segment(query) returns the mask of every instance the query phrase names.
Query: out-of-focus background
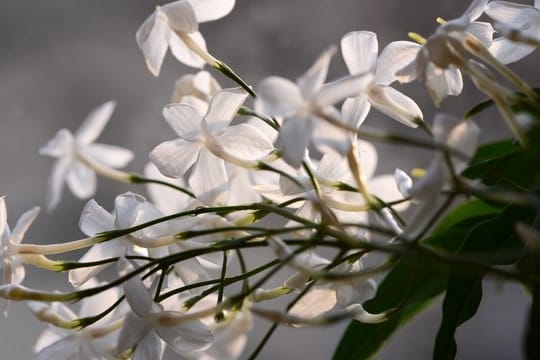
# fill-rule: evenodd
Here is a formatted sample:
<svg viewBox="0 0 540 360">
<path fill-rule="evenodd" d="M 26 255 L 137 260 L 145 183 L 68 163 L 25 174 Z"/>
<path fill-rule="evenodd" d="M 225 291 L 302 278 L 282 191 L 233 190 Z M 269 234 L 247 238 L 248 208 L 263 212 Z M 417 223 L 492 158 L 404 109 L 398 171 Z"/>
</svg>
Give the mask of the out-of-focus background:
<svg viewBox="0 0 540 360">
<path fill-rule="evenodd" d="M 47 181 L 52 163 L 50 159 L 40 157 L 37 152 L 60 128 L 76 129 L 88 112 L 109 99 L 117 100 L 117 109 L 99 142 L 124 146 L 133 150 L 137 156 L 128 169 L 140 172 L 147 160 L 147 153 L 163 140 L 172 138 L 173 134 L 161 117 L 161 109 L 169 100 L 174 81 L 182 75 L 193 71 L 168 56 L 159 78 L 154 78 L 148 71 L 134 38 L 136 30 L 158 3 L 147 0 L 40 1 L 34 0 L 0 1 L 0 194 L 7 196 L 8 222 L 13 227 L 20 214 L 36 205 L 43 206 Z M 370 30 L 378 33 L 380 48 L 392 40 L 405 40 L 408 32 L 413 31 L 428 36 L 436 26 L 435 17 L 450 19 L 457 16 L 469 5 L 469 0 L 444 1 L 420 0 L 237 0 L 237 7 L 229 17 L 200 26 L 211 52 L 231 65 L 252 85 L 269 75 L 278 75 L 294 78 L 307 69 L 318 54 L 330 45 L 339 43 L 340 37 L 351 30 Z M 518 286 L 491 281 L 485 288 L 485 296 L 477 317 L 458 330 L 459 359 L 522 359 L 521 340 L 529 301 Z M 320 329 L 279 329 L 259 359 L 329 359 L 346 325 L 342 324 Z M 429 359 L 440 316 L 440 301 L 397 334 L 380 355 L 379 359 Z M 31 359 L 34 341 L 45 326 L 32 317 L 23 304 L 12 304 L 9 318 L 0 320 L 0 359 Z M 25 242 L 53 243 L 74 240 L 82 236 L 78 228 L 78 217 L 84 204 L 66 191 L 59 208 L 50 214 L 42 212 L 26 236 Z M 380 153 L 379 173 L 391 172 L 397 166 L 406 169 L 426 165 L 429 155 L 389 146 L 377 146 Z M 142 187 L 120 185 L 100 178 L 96 200 L 106 208 L 112 208 L 114 196 L 128 190 L 145 193 Z M 64 274 L 50 275 L 30 268 L 26 284 L 41 288 L 61 288 L 66 279 Z M 459 100 L 450 98 L 442 110 L 458 114 L 484 98 L 469 88 Z M 428 121 L 436 113 L 424 90 L 415 85 L 402 88 L 419 103 Z M 491 115 L 478 120 L 490 131 L 483 136 L 485 141 L 506 135 L 506 129 Z M 367 124 L 399 131 L 408 129 L 372 110 Z M 528 79 L 539 79 L 532 58 L 514 67 Z M 247 353 L 256 346 L 268 325 L 262 320 L 251 334 Z M 336 56 L 330 72 L 330 79 L 345 75 L 342 59 Z M 217 75 L 224 87 L 234 85 Z"/>
</svg>

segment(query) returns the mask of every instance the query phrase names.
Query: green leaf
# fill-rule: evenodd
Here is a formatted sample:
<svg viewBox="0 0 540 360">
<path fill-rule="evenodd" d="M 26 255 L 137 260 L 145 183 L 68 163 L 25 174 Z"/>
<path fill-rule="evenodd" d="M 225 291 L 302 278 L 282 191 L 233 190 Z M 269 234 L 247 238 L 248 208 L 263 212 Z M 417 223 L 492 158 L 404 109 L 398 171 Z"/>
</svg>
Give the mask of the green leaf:
<svg viewBox="0 0 540 360">
<path fill-rule="evenodd" d="M 402 257 L 381 283 L 375 297 L 364 304 L 365 308 L 373 313 L 396 309 L 390 320 L 379 324 L 366 324 L 355 321 L 351 322 L 340 342 L 333 357 L 334 360 L 342 360 L 346 359 L 355 360 L 371 358 L 389 338 L 394 331 L 406 323 L 413 317 L 427 306 L 444 290 L 447 279 L 445 268 L 432 260 L 416 257 Z"/>
<path fill-rule="evenodd" d="M 453 227 L 454 227 L 465 221 L 469 221 L 474 218 L 474 219 L 478 220 L 485 217 L 491 217 L 499 214 L 502 210 L 501 208 L 490 205 L 480 200 L 471 200 L 460 205 L 447 215 L 444 218 L 439 224 L 432 234 L 436 235 L 441 234 Z"/>
</svg>

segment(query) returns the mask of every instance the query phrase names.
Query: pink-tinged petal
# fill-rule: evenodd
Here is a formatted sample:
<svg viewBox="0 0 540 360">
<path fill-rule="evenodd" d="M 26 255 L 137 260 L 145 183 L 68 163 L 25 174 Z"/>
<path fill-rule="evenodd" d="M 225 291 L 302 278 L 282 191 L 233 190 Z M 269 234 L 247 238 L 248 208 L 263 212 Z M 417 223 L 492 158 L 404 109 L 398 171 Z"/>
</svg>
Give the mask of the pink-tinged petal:
<svg viewBox="0 0 540 360">
<path fill-rule="evenodd" d="M 335 104 L 347 98 L 358 96 L 367 89 L 369 85 L 373 80 L 373 74 L 369 73 L 357 75 L 348 76 L 338 80 L 325 84 L 316 95 L 312 98 L 312 102 L 320 108 L 324 108 Z"/>
<path fill-rule="evenodd" d="M 307 72 L 297 79 L 297 83 L 300 90 L 304 98 L 309 98 L 317 92 L 323 85 L 326 79 L 328 71 L 329 66 L 332 59 L 336 52 L 336 47 L 331 47 L 328 49 L 319 56 L 315 62 Z"/>
<path fill-rule="evenodd" d="M 119 335 L 117 347 L 117 353 L 122 354 L 129 349 L 133 347 L 140 342 L 144 337 L 148 336 L 150 332 L 153 333 L 148 323 L 147 319 L 142 319 L 138 317 L 132 313 L 128 313 L 125 318 L 124 323 Z"/>
<path fill-rule="evenodd" d="M 35 207 L 21 215 L 12 231 L 11 238 L 11 242 L 15 244 L 20 243 L 23 239 L 25 234 L 39 213 L 41 208 Z"/>
<path fill-rule="evenodd" d="M 371 106 L 366 95 L 362 94 L 361 96 L 346 99 L 342 105 L 341 112 L 342 110 L 342 118 L 345 123 L 350 126 L 355 127 L 359 127 L 364 121 L 371 108 Z"/>
<path fill-rule="evenodd" d="M 274 149 L 273 144 L 255 127 L 249 124 L 245 123 L 233 126 L 228 128 L 216 138 L 225 151 L 243 160 L 254 160 L 264 156 Z"/>
<path fill-rule="evenodd" d="M 97 234 L 105 231 L 109 231 L 114 229 L 114 217 L 102 207 L 98 205 L 96 201 L 92 199 L 88 201 L 83 210 L 79 222 L 79 226 L 82 232 L 89 236 L 94 236 Z"/>
<path fill-rule="evenodd" d="M 540 15 L 539 10 L 529 5 L 521 4 L 505 1 L 492 1 L 486 6 L 485 12 L 487 15 L 496 21 L 514 27 L 520 27 L 529 24 L 531 25 L 535 23 Z"/>
<path fill-rule="evenodd" d="M 344 60 L 350 73 L 354 75 L 369 72 L 374 72 L 376 64 L 378 51 L 378 43 L 376 34 L 368 31 L 356 31 L 345 34 L 341 40 L 341 49 Z"/>
<path fill-rule="evenodd" d="M 211 331 L 200 321 L 196 320 L 183 323 L 179 325 L 170 327 L 164 326 L 157 326 L 154 328 L 159 337 L 167 343 L 171 349 L 180 354 L 187 352 L 201 351 L 207 348 L 211 345 L 212 337 Z M 157 315 L 161 317 L 166 317 L 168 312 L 164 312 Z M 178 312 L 170 312 L 176 316 Z"/>
<path fill-rule="evenodd" d="M 94 171 L 87 166 L 79 162 L 74 162 L 70 167 L 67 173 L 66 180 L 67 184 L 74 195 L 80 199 L 86 199 L 94 195 L 96 190 L 97 184 L 96 173 L 95 175 Z"/>
<path fill-rule="evenodd" d="M 377 152 L 374 146 L 370 143 L 362 140 L 358 140 L 358 146 L 359 154 L 362 170 L 366 179 L 371 179 L 375 172 L 377 166 L 378 158 Z"/>
<path fill-rule="evenodd" d="M 124 283 L 124 291 L 126 299 L 134 313 L 143 318 L 149 314 L 153 304 L 153 301 L 150 295 L 148 289 L 144 285 L 141 279 L 137 277 L 131 277 L 128 281 Z"/>
<path fill-rule="evenodd" d="M 313 121 L 308 117 L 296 117 L 285 120 L 280 130 L 279 140 L 281 141 L 283 159 L 290 165 L 296 168 L 300 167 L 304 155 L 310 141 L 313 128 Z"/>
<path fill-rule="evenodd" d="M 201 126 L 203 115 L 198 108 L 190 105 L 182 104 L 168 104 L 163 110 L 163 115 L 170 127 L 182 138 L 191 141 L 195 141 L 201 130 Z"/>
<path fill-rule="evenodd" d="M 169 39 L 169 43 L 171 52 L 176 59 L 182 63 L 186 65 L 191 67 L 200 69 L 205 65 L 205 61 L 198 55 L 192 51 L 180 37 L 176 34 L 171 34 Z M 197 32 L 192 32 L 194 33 L 187 34 L 202 50 L 206 52 L 206 43 L 201 33 Z"/>
<path fill-rule="evenodd" d="M 132 151 L 128 149 L 117 146 L 104 144 L 94 143 L 83 149 L 82 152 L 86 155 L 98 162 L 113 168 L 120 168 L 124 167 L 133 159 L 134 155 Z"/>
<path fill-rule="evenodd" d="M 158 360 L 162 359 L 165 348 L 162 342 L 154 331 L 151 331 L 146 335 L 137 343 L 137 347 L 133 356 L 131 360 L 143 360 L 154 359 Z"/>
<path fill-rule="evenodd" d="M 229 14 L 233 9 L 235 5 L 235 0 L 189 0 L 194 9 L 197 20 L 199 23 L 211 21 L 219 19 Z"/>
<path fill-rule="evenodd" d="M 189 179 L 190 186 L 194 193 L 200 201 L 206 205 L 214 205 L 225 204 L 227 199 L 228 179 L 224 161 L 216 157 L 205 148 L 202 148 L 199 154 L 198 160 Z"/>
<path fill-rule="evenodd" d="M 290 80 L 283 78 L 273 76 L 275 77 L 268 77 L 261 82 L 257 89 L 258 98 L 256 99 L 255 106 L 256 110 L 269 116 L 289 117 L 299 112 L 303 109 L 305 101 L 298 86 Z"/>
<path fill-rule="evenodd" d="M 290 310 L 290 314 L 301 318 L 312 319 L 329 311 L 336 305 L 336 294 L 334 290 L 327 288 L 313 288 L 306 293 Z"/>
<path fill-rule="evenodd" d="M 369 100 L 374 107 L 388 116 L 408 126 L 413 128 L 418 126 L 417 121 L 423 118 L 422 112 L 416 103 L 411 99 L 402 93 L 389 86 L 373 85 L 370 89 L 368 93 Z"/>
<path fill-rule="evenodd" d="M 192 166 L 196 160 L 201 148 L 201 144 L 188 142 L 182 139 L 176 139 L 178 140 L 168 141 L 162 143 L 152 150 L 149 156 L 151 162 L 154 163 L 161 173 L 166 176 L 176 178 L 183 177 Z"/>
<path fill-rule="evenodd" d="M 167 23 L 167 19 L 165 15 L 159 12 L 157 12 L 146 20 L 137 32 L 136 39 L 139 47 L 143 53 L 148 68 L 154 76 L 158 76 L 167 51 L 170 34 L 170 30 Z M 148 32 L 149 27 L 151 30 Z"/>
<path fill-rule="evenodd" d="M 225 89 L 218 92 L 211 100 L 208 111 L 204 118 L 204 124 L 206 124 L 207 130 L 211 132 L 221 130 L 227 127 L 235 116 L 239 108 L 244 102 L 247 99 L 248 95 L 242 88 L 233 88 L 231 89 Z"/>
<path fill-rule="evenodd" d="M 163 12 L 167 18 L 168 25 L 172 30 L 181 32 L 190 33 L 198 31 L 198 23 L 194 9 L 190 0 L 180 0 L 162 6 L 156 11 Z"/>
<path fill-rule="evenodd" d="M 75 141 L 79 144 L 87 145 L 95 141 L 99 137 L 114 111 L 116 104 L 114 101 L 108 101 L 93 110 L 86 118 L 74 135 Z"/>
<path fill-rule="evenodd" d="M 378 58 L 377 61 L 374 83 L 382 85 L 389 85 L 397 79 L 396 73 L 415 61 L 415 60 L 422 45 L 408 41 L 395 41 L 390 43 L 383 49 Z"/>
<path fill-rule="evenodd" d="M 37 360 L 64 359 L 71 359 L 76 358 L 78 349 L 78 339 L 76 334 L 62 338 L 46 347 L 45 347 L 38 353 L 36 355 L 34 359 Z"/>
<path fill-rule="evenodd" d="M 68 156 L 72 153 L 73 145 L 73 136 L 69 130 L 65 129 L 60 129 L 57 133 L 54 138 L 48 141 L 48 143 L 39 149 L 39 154 L 41 155 L 53 157 L 58 158 Z"/>
<path fill-rule="evenodd" d="M 499 61 L 504 64 L 509 64 L 518 61 L 532 53 L 536 49 L 535 47 L 511 41 L 505 38 L 499 38 L 494 40 L 489 49 L 492 55 Z"/>
<path fill-rule="evenodd" d="M 53 210 L 58 204 L 61 198 L 63 188 L 66 176 L 70 168 L 72 163 L 72 159 L 65 157 L 67 158 L 62 158 L 56 161 L 53 167 L 51 174 L 49 178 L 48 183 L 46 202 L 46 206 L 48 211 Z"/>
</svg>

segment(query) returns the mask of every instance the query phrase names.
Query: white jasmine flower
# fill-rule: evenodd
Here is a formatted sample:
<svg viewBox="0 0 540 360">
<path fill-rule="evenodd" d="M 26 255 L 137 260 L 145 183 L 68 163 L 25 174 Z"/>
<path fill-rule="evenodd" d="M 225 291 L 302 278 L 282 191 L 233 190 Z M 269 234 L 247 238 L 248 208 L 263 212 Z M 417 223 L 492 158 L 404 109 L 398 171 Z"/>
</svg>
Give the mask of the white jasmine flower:
<svg viewBox="0 0 540 360">
<path fill-rule="evenodd" d="M 221 87 L 215 78 L 208 71 L 201 71 L 196 74 L 188 74 L 183 76 L 176 81 L 174 90 L 171 101 L 173 103 L 181 103 L 191 105 L 197 107 L 203 114 L 208 110 L 208 106 L 211 100 L 221 89 Z"/>
<path fill-rule="evenodd" d="M 94 142 L 101 133 L 108 122 L 116 105 L 113 101 L 109 101 L 94 109 L 87 117 L 74 135 L 68 129 L 61 129 L 54 138 L 39 150 L 40 154 L 52 157 L 57 159 L 55 163 L 48 183 L 47 204 L 47 209 L 51 210 L 55 208 L 60 200 L 64 183 L 67 183 L 73 194 L 81 199 L 90 198 L 96 191 L 96 172 L 115 178 L 123 176 L 113 168 L 125 167 L 133 157 L 132 151 L 120 147 L 95 143 Z"/>
<path fill-rule="evenodd" d="M 495 39 L 489 49 L 496 58 L 503 64 L 508 64 L 519 60 L 533 52 L 537 47 L 530 45 L 526 42 L 532 42 L 540 45 L 540 1 L 536 0 L 534 6 L 504 1 L 491 1 L 487 6 L 485 10 L 486 14 L 497 22 L 497 29 L 502 33 L 503 37 Z"/>
<path fill-rule="evenodd" d="M 212 100 L 205 115 L 197 108 L 189 105 L 179 104 L 171 104 L 164 109 L 163 114 L 168 123 L 180 137 L 175 140 L 163 142 L 150 152 L 150 159 L 165 176 L 177 178 L 183 176 L 193 167 L 188 180 L 191 190 L 203 204 L 227 204 L 228 178 L 224 159 L 232 157 L 248 161 L 260 158 L 268 154 L 273 148 L 272 144 L 252 125 L 244 124 L 229 126 L 238 109 L 247 98 L 247 94 L 242 90 L 238 88 L 223 90 L 217 93 Z"/>
<path fill-rule="evenodd" d="M 190 67 L 202 68 L 205 62 L 216 60 L 207 53 L 205 41 L 198 29 L 199 23 L 216 20 L 225 16 L 232 11 L 236 0 L 180 0 L 161 6 L 157 6 L 153 14 L 145 20 L 136 33 L 136 40 L 145 57 L 148 68 L 153 75 L 158 76 L 168 48 L 170 47 L 172 54 L 181 62 Z"/>
<path fill-rule="evenodd" d="M 135 347 L 132 359 L 139 360 L 154 359 L 158 360 L 162 358 L 164 348 L 163 343 L 180 355 L 202 351 L 208 348 L 212 342 L 212 333 L 200 320 L 191 320 L 181 324 L 173 325 L 167 323 L 168 316 L 179 317 L 180 313 L 173 311 L 165 311 L 161 305 L 153 301 L 151 295 L 144 285 L 141 279 L 137 277 L 133 277 L 124 284 L 125 295 L 132 311 L 126 317 L 118 339 L 117 354 L 120 355 Z"/>
<path fill-rule="evenodd" d="M 269 116 L 284 118 L 279 135 L 281 142 L 283 154 L 283 159 L 296 168 L 300 166 L 303 157 L 314 132 L 318 114 L 322 111 L 332 111 L 330 106 L 344 99 L 358 94 L 371 80 L 371 74 L 362 74 L 346 78 L 324 85 L 330 62 L 336 51 L 333 47 L 322 53 L 309 70 L 297 79 L 296 83 L 284 78 L 274 76 L 264 79 L 259 86 L 256 106 L 257 110 Z M 347 138 L 343 134 L 344 142 Z M 319 135 L 324 138 L 324 134 Z"/>
<path fill-rule="evenodd" d="M 21 284 L 25 276 L 25 270 L 23 266 L 23 262 L 17 250 L 17 245 L 21 243 L 25 234 L 37 216 L 40 210 L 39 207 L 35 207 L 21 215 L 12 232 L 7 224 L 7 211 L 4 197 L 0 197 L 0 273 L 2 277 L 0 281 L 2 285 L 7 284 Z M 6 317 L 9 301 L 0 298 L 0 309 Z"/>
<path fill-rule="evenodd" d="M 120 324 L 115 317 L 117 310 L 106 315 L 95 323 L 80 330 L 57 327 L 52 324 L 40 335 L 34 348 L 36 355 L 35 360 L 48 360 L 53 358 L 57 360 L 69 360 L 73 359 L 86 360 L 113 360 Z M 78 314 L 74 313 L 70 308 L 63 303 L 54 302 L 50 304 L 32 302 L 28 303 L 32 311 L 40 320 L 55 323 L 68 323 L 78 319 L 97 315 L 103 312 L 119 298 L 118 288 L 111 288 L 92 297 L 83 299 Z M 94 281 L 89 281 L 86 287 L 93 287 L 99 284 Z"/>
<path fill-rule="evenodd" d="M 80 220 L 80 228 L 86 235 L 91 236 L 108 231 L 129 228 L 139 224 L 153 220 L 162 216 L 160 212 L 141 196 L 129 192 L 116 197 L 113 214 L 108 212 L 93 200 L 89 201 L 83 210 Z M 134 238 L 138 237 L 151 239 L 166 234 L 168 229 L 166 224 L 158 224 L 128 235 L 99 243 L 91 247 L 78 261 L 83 262 L 91 262 L 113 257 L 121 257 L 127 254 L 136 254 L 137 252 L 134 246 Z M 79 286 L 106 268 L 109 264 L 74 269 L 69 272 L 69 280 L 75 286 Z"/>
<path fill-rule="evenodd" d="M 383 51 L 378 58 L 378 41 L 375 33 L 366 31 L 357 31 L 346 34 L 341 40 L 341 50 L 348 69 L 351 74 L 374 73 L 372 81 L 365 86 L 360 95 L 344 108 L 349 112 L 354 112 L 358 115 L 354 117 L 353 126 L 359 126 L 364 120 L 370 109 L 371 105 L 390 117 L 410 127 L 418 126 L 417 122 L 422 120 L 423 116 L 422 112 L 414 101 L 388 85 L 395 81 L 395 72 L 399 70 L 400 60 L 396 61 L 395 54 L 391 51 Z"/>
</svg>

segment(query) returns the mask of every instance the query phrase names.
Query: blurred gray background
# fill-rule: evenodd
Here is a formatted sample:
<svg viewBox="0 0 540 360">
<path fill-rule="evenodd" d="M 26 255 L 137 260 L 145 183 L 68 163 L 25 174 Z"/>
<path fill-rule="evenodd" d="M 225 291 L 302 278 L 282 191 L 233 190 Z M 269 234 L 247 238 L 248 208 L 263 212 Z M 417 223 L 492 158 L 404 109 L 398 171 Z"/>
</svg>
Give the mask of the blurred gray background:
<svg viewBox="0 0 540 360">
<path fill-rule="evenodd" d="M 147 70 L 142 56 L 134 40 L 136 30 L 158 3 L 154 1 L 102 0 L 85 1 L 77 0 L 0 0 L 0 191 L 7 199 L 9 224 L 13 227 L 21 213 L 36 205 L 44 205 L 46 186 L 52 161 L 36 153 L 61 128 L 76 129 L 89 111 L 106 100 L 115 99 L 118 107 L 99 142 L 121 145 L 133 150 L 137 156 L 128 169 L 141 172 L 151 148 L 173 135 L 161 117 L 161 108 L 168 102 L 175 79 L 194 70 L 186 68 L 168 55 L 159 78 L 154 78 Z M 448 19 L 458 16 L 468 5 L 468 0 L 444 1 L 416 0 L 238 0 L 236 8 L 230 16 L 218 21 L 202 25 L 201 29 L 213 54 L 229 63 L 253 85 L 269 74 L 294 78 L 307 69 L 318 54 L 329 45 L 338 43 L 342 35 L 353 30 L 370 30 L 378 33 L 380 49 L 391 40 L 405 40 L 409 30 L 428 36 L 436 26 L 436 16 Z M 528 300 L 516 284 L 503 285 L 491 280 L 485 288 L 486 295 L 476 318 L 458 330 L 459 359 L 522 359 L 521 342 Z M 321 329 L 279 329 L 259 359 L 329 359 L 346 325 L 341 324 Z M 440 315 L 440 302 L 395 336 L 380 355 L 380 359 L 429 359 Z M 0 319 L 0 359 L 32 359 L 32 344 L 45 326 L 31 316 L 24 305 L 13 304 L 8 319 Z M 42 213 L 25 238 L 25 242 L 47 243 L 69 241 L 83 236 L 78 229 L 78 217 L 84 204 L 66 191 L 59 208 L 51 214 Z M 377 172 L 390 172 L 397 166 L 407 169 L 426 165 L 430 156 L 388 146 L 379 146 L 381 162 Z M 120 185 L 100 178 L 96 200 L 110 210 L 115 195 L 130 190 L 144 193 L 141 187 Z M 26 284 L 42 288 L 61 288 L 67 277 L 61 274 L 47 274 L 30 268 Z M 423 89 L 415 85 L 404 88 L 421 106 L 427 120 L 436 112 Z M 456 107 L 460 111 L 482 99 L 475 91 L 467 90 L 461 99 L 450 99 L 443 107 L 447 112 Z M 484 135 L 484 140 L 505 136 L 505 128 L 488 115 L 478 121 L 491 130 Z M 370 125 L 405 131 L 402 126 L 372 110 L 368 121 Z M 247 354 L 257 344 L 268 324 L 261 321 L 251 335 Z M 536 67 L 530 59 L 514 68 L 534 81 Z M 346 73 L 341 59 L 336 56 L 329 78 L 335 78 Z M 217 76 L 225 87 L 233 85 L 221 76 Z"/>
</svg>

